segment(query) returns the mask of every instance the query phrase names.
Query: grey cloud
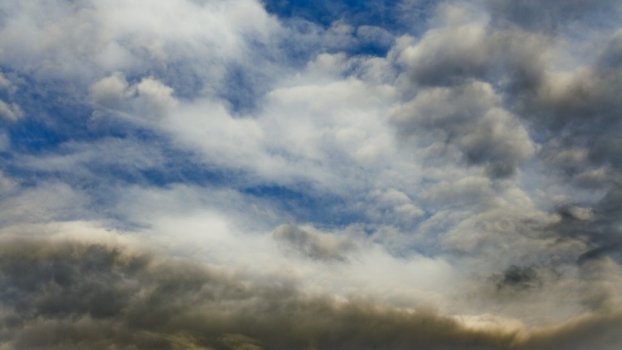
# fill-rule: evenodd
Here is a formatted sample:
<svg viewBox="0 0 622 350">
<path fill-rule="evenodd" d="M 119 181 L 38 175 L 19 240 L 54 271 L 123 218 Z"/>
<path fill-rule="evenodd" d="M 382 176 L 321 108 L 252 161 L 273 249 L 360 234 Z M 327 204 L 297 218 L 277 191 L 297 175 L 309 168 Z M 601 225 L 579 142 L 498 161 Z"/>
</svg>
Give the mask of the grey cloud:
<svg viewBox="0 0 622 350">
<path fill-rule="evenodd" d="M 620 18 L 620 2 L 556 1 L 547 2 L 494 0 L 486 3 L 492 22 L 447 23 L 425 33 L 421 39 L 402 51 L 399 57 L 410 85 L 404 87 L 404 96 L 415 96 L 399 110 L 393 121 L 402 134 L 418 140 L 414 147 L 434 145 L 448 155 L 457 150 L 468 165 L 482 165 L 492 178 L 503 178 L 516 172 L 530 158 L 548 175 L 547 185 L 556 182 L 571 189 L 565 192 L 569 204 L 593 209 L 594 217 L 588 221 L 562 215 L 559 224 L 537 228 L 538 235 L 550 239 L 569 239 L 590 247 L 582 259 L 605 255 L 619 257 L 621 242 L 615 208 L 620 207 L 618 195 L 622 157 L 621 153 L 622 107 L 618 93 L 622 88 L 621 31 L 615 33 L 607 40 L 600 31 L 590 32 L 599 39 L 594 41 L 594 58 L 560 72 L 560 56 L 572 54 L 552 32 L 572 22 L 594 27 L 593 19 L 605 21 Z M 593 194 L 591 201 L 574 203 L 575 191 L 611 191 L 599 202 Z M 491 93 L 472 88 L 477 86 L 491 86 Z M 578 51 L 583 42 L 568 42 Z"/>
<path fill-rule="evenodd" d="M 622 67 L 616 64 L 622 56 L 619 49 L 621 36 L 619 32 L 612 36 L 595 60 L 581 69 L 576 69 L 566 74 L 556 74 L 549 69 L 541 72 L 540 77 L 534 84 L 523 86 L 519 89 L 506 91 L 506 100 L 514 112 L 533 126 L 544 141 L 543 153 L 553 146 L 560 154 L 574 148 L 587 150 L 587 160 L 595 165 L 610 164 L 617 168 L 622 162 L 622 158 L 617 151 L 620 145 L 619 140 L 622 120 L 620 114 L 622 103 L 616 94 L 622 87 Z M 584 170 L 583 165 L 580 170 Z"/>
<path fill-rule="evenodd" d="M 609 255 L 615 258 L 619 261 L 622 261 L 622 221 L 618 215 L 622 210 L 622 187 L 617 180 L 613 186 L 601 200 L 592 207 L 578 211 L 572 207 L 563 207 L 558 210 L 560 217 L 559 221 L 549 228 L 561 236 L 570 237 L 583 240 L 587 242 L 587 250 L 578 258 L 578 262 L 583 263 L 587 261 Z"/>
<path fill-rule="evenodd" d="M 299 254 L 308 258 L 325 261 L 346 261 L 346 254 L 353 250 L 355 246 L 353 242 L 344 237 L 337 237 L 333 235 L 308 231 L 292 225 L 280 225 L 272 234 L 273 239 Z"/>
<path fill-rule="evenodd" d="M 530 266 L 524 267 L 523 266 L 511 265 L 502 274 L 494 275 L 492 278 L 499 290 L 511 289 L 514 290 L 522 290 L 536 288 L 542 284 L 542 282 L 537 270 Z"/>
<path fill-rule="evenodd" d="M 592 348 L 606 350 L 613 350 L 617 349 L 622 341 L 618 335 L 615 335 L 614 330 L 622 327 L 622 315 L 615 313 L 611 313 L 593 317 L 587 317 L 570 322 L 562 326 L 549 328 L 535 333 L 530 339 L 525 341 L 521 346 L 525 349 L 541 350 L 550 349 L 558 349 L 579 350 Z"/>
<path fill-rule="evenodd" d="M 427 33 L 413 49 L 413 57 L 405 57 L 405 64 L 409 69 L 408 74 L 419 85 L 450 85 L 462 82 L 468 78 L 483 76 L 487 70 L 490 59 L 484 47 L 483 37 L 486 33 L 479 28 L 448 28 Z"/>
<path fill-rule="evenodd" d="M 616 267 L 612 268 L 606 261 L 594 261 L 590 266 L 586 265 L 577 267 L 573 264 L 564 265 L 560 264 L 547 266 L 546 262 L 533 264 L 524 264 L 520 262 L 515 265 L 510 265 L 499 272 L 492 274 L 478 290 L 478 295 L 484 305 L 496 305 L 503 309 L 503 313 L 510 314 L 529 324 L 545 324 L 552 325 L 556 322 L 564 322 L 582 314 L 598 315 L 619 308 L 620 274 Z M 604 275 L 608 275 L 607 279 L 602 279 Z"/>
<path fill-rule="evenodd" d="M 536 33 L 507 30 L 491 30 L 487 26 L 477 23 L 430 29 L 421 40 L 401 55 L 400 60 L 406 67 L 406 74 L 416 86 L 447 86 L 463 84 L 473 80 L 493 81 L 508 88 L 531 86 L 539 80 L 548 50 L 549 39 Z"/>
<path fill-rule="evenodd" d="M 603 70 L 616 69 L 622 67 L 622 30 L 618 30 L 613 36 L 609 42 L 607 46 L 602 53 L 599 60 L 599 65 Z"/>
<path fill-rule="evenodd" d="M 275 281 L 253 286 L 221 273 L 186 264 L 163 261 L 149 255 L 130 253 L 118 247 L 73 242 L 16 241 L 3 244 L 0 255 L 3 312 L 1 333 L 4 345 L 14 349 L 63 348 L 130 348 L 181 349 L 191 345 L 200 348 L 232 349 L 255 348 L 287 349 L 296 348 L 333 348 L 338 349 L 390 347 L 395 349 L 410 348 L 413 344 L 442 349 L 464 343 L 467 348 L 493 348 L 503 341 L 503 335 L 489 334 L 464 329 L 450 319 L 428 314 L 413 314 L 383 309 L 362 303 L 337 304 L 330 299 L 306 297 L 291 287 Z"/>
<path fill-rule="evenodd" d="M 402 135 L 413 138 L 423 147 L 440 142 L 457 148 L 463 155 L 468 164 L 484 166 L 489 175 L 496 178 L 503 178 L 513 175 L 520 164 L 534 152 L 534 146 L 525 129 L 515 117 L 503 109 L 499 98 L 488 84 L 480 82 L 474 82 L 449 88 L 431 88 L 420 91 L 414 99 L 397 111 L 392 120 Z"/>
<path fill-rule="evenodd" d="M 493 207 L 497 204 L 495 200 L 495 193 L 492 187 L 492 183 L 487 177 L 465 177 L 458 180 L 443 182 L 432 186 L 421 194 L 421 200 L 429 206 L 439 209 L 452 209 L 469 208 L 469 210 L 480 210 Z"/>
<path fill-rule="evenodd" d="M 612 0 L 591 1 L 587 0 L 550 0 L 545 2 L 536 0 L 522 0 L 518 1 L 508 0 L 487 0 L 486 3 L 490 11 L 493 23 L 497 25 L 515 25 L 526 29 L 533 30 L 558 31 L 581 23 L 595 25 L 600 25 L 605 20 L 611 20 L 611 13 L 620 13 L 622 7 L 618 1 Z"/>
<path fill-rule="evenodd" d="M 544 75 L 540 84 L 529 89 L 524 89 L 509 97 L 519 113 L 526 118 L 549 130 L 558 130 L 563 129 L 572 133 L 575 139 L 572 143 L 587 142 L 586 137 L 598 134 L 611 135 L 611 127 L 619 123 L 618 112 L 622 107 L 615 91 L 621 87 L 622 70 L 617 67 L 607 67 L 597 64 L 588 69 L 574 72 L 569 78 L 552 75 Z M 554 135 L 560 135 L 557 131 Z M 602 147 L 607 145 L 596 145 Z"/>
<path fill-rule="evenodd" d="M 561 76 L 550 73 L 543 76 L 541 83 L 533 89 L 527 89 L 508 96 L 516 113 L 539 129 L 539 133 L 544 140 L 540 157 L 545 164 L 559 172 L 562 181 L 570 180 L 574 187 L 591 189 L 598 188 L 610 191 L 603 198 L 593 203 L 578 203 L 579 206 L 591 206 L 594 214 L 590 220 L 582 220 L 561 211 L 561 221 L 553 228 L 559 235 L 583 238 L 593 248 L 583 256 L 587 258 L 609 254 L 619 259 L 622 245 L 618 214 L 622 201 L 620 194 L 620 181 L 622 174 L 622 157 L 620 153 L 622 130 L 622 103 L 616 92 L 622 88 L 622 66 L 616 65 L 616 59 L 619 55 L 620 32 L 617 32 L 608 42 L 596 60 L 583 69 L 577 70 L 566 76 Z"/>
<path fill-rule="evenodd" d="M 573 143 L 574 139 L 570 140 L 553 139 L 543 148 L 539 155 L 540 159 L 547 164 L 547 171 L 553 174 L 563 178 L 579 188 L 598 189 L 606 186 L 612 174 L 612 170 L 609 164 L 598 164 L 593 161 L 591 156 L 592 150 L 591 145 L 580 142 Z"/>
<path fill-rule="evenodd" d="M 0 305 L 0 346 L 12 349 L 132 349 L 139 348 L 162 349 L 388 349 L 524 349 L 559 348 L 558 344 L 568 344 L 568 337 L 578 332 L 581 336 L 577 341 L 592 342 L 597 348 L 608 349 L 603 339 L 614 342 L 620 340 L 617 330 L 622 318 L 619 313 L 588 316 L 552 329 L 538 329 L 528 332 L 495 328 L 468 328 L 452 318 L 428 312 L 406 312 L 361 301 L 338 302 L 327 297 L 308 296 L 298 291 L 294 285 L 273 279 L 245 281 L 243 275 L 227 273 L 194 264 L 188 261 L 174 261 L 109 244 L 43 239 L 4 239 L 0 248 Z"/>
<path fill-rule="evenodd" d="M 506 193 L 506 199 L 498 198 L 487 208 L 479 208 L 473 203 L 468 202 L 460 207 L 446 212 L 454 215 L 444 219 L 449 228 L 442 232 L 441 246 L 451 256 L 460 256 L 485 262 L 485 266 L 493 266 L 505 269 L 512 265 L 523 266 L 547 266 L 551 267 L 575 265 L 578 258 L 590 247 L 583 239 L 558 232 L 552 229 L 558 222 L 557 216 L 528 207 L 521 203 L 510 204 L 504 201 L 513 201 L 517 200 L 508 198 Z"/>
</svg>

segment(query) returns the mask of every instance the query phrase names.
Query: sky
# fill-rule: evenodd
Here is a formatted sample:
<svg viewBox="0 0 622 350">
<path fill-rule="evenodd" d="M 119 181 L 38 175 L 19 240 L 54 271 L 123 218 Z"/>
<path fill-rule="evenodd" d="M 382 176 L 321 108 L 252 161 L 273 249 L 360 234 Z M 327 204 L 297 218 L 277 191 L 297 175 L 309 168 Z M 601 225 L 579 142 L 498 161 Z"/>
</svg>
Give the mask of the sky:
<svg viewBox="0 0 622 350">
<path fill-rule="evenodd" d="M 292 0 L 5 0 L 0 2 L 0 350 L 25 349 L 311 349 L 619 349 L 622 344 L 622 104 L 622 2 L 615 0 L 445 0 L 296 1 Z"/>
</svg>

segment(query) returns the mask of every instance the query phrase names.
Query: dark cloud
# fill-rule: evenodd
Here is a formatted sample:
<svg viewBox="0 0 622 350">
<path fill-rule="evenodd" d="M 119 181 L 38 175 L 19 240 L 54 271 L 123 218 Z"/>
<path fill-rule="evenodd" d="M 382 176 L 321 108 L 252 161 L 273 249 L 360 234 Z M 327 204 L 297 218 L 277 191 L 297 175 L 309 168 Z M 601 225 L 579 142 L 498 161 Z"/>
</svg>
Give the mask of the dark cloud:
<svg viewBox="0 0 622 350">
<path fill-rule="evenodd" d="M 622 316 L 618 313 L 610 313 L 593 317 L 587 316 L 557 327 L 552 327 L 548 329 L 535 332 L 531 338 L 523 342 L 522 348 L 535 350 L 554 349 L 560 349 L 577 350 L 595 348 L 593 349 L 612 350 L 617 349 L 622 342 L 619 335 L 615 335 L 617 329 L 622 328 Z"/>
<path fill-rule="evenodd" d="M 469 23 L 443 26 L 431 29 L 413 46 L 403 52 L 400 59 L 405 68 L 403 76 L 410 82 L 403 94 L 414 97 L 405 110 L 400 111 L 397 126 L 402 133 L 417 130 L 433 138 L 442 139 L 458 148 L 469 165 L 483 165 L 491 178 L 507 178 L 514 175 L 523 162 L 533 153 L 534 147 L 522 121 L 508 109 L 506 97 L 540 86 L 550 49 L 550 37 L 520 30 L 495 30 L 482 23 Z M 430 95 L 437 95 L 436 106 L 427 101 L 422 109 L 406 110 L 421 105 L 423 99 L 430 100 Z M 427 127 L 420 124 L 421 117 L 426 119 Z M 424 129 L 431 126 L 434 130 Z"/>
<path fill-rule="evenodd" d="M 544 139 L 541 153 L 543 161 L 551 168 L 558 171 L 562 181 L 568 181 L 578 188 L 607 190 L 607 194 L 595 203 L 588 205 L 591 216 L 582 218 L 567 210 L 576 206 L 574 202 L 560 209 L 561 220 L 553 229 L 562 236 L 578 237 L 588 242 L 592 248 L 581 257 L 580 261 L 610 254 L 620 260 L 622 249 L 622 235 L 618 213 L 622 207 L 622 156 L 619 151 L 622 146 L 622 103 L 616 92 L 622 88 L 622 66 L 616 63 L 620 57 L 620 33 L 615 33 L 595 60 L 590 65 L 565 77 L 549 74 L 545 75 L 540 84 L 534 88 L 521 91 L 509 96 L 516 113 L 533 125 Z"/>
<path fill-rule="evenodd" d="M 551 227 L 550 229 L 563 237 L 571 237 L 584 240 L 588 243 L 588 250 L 583 253 L 578 259 L 579 264 L 590 260 L 600 258 L 604 256 L 610 256 L 622 262 L 622 219 L 618 216 L 622 209 L 622 186 L 619 182 L 615 182 L 613 186 L 603 198 L 592 208 L 563 207 L 559 209 L 560 220 Z"/>
<path fill-rule="evenodd" d="M 508 268 L 500 275 L 493 276 L 493 280 L 496 282 L 497 289 L 502 290 L 506 289 L 521 290 L 536 288 L 542 285 L 542 283 L 537 270 L 529 266 L 525 267 L 513 265 Z"/>
<path fill-rule="evenodd" d="M 537 344 L 526 348 L 534 349 L 543 344 L 558 344 L 569 330 L 565 327 L 523 339 L 513 332 L 496 329 L 471 329 L 450 318 L 427 312 L 409 312 L 390 309 L 364 301 L 338 302 L 330 298 L 306 296 L 289 283 L 271 279 L 251 283 L 240 275 L 201 267 L 187 261 L 168 260 L 117 246 L 103 244 L 53 240 L 4 240 L 0 250 L 0 337 L 2 346 L 13 349 L 191 349 L 413 349 L 499 349 L 522 348 L 522 344 Z M 620 323 L 619 315 L 605 315 L 571 324 L 572 329 L 583 333 L 583 339 L 591 339 L 602 334 L 617 339 L 611 325 Z M 604 327 L 593 328 L 594 323 Z"/>
<path fill-rule="evenodd" d="M 516 27 L 502 28 L 475 23 L 460 25 L 452 25 L 431 29 L 412 47 L 404 52 L 402 59 L 416 96 L 426 92 L 421 87 L 444 87 L 454 89 L 480 81 L 490 84 L 503 100 L 502 105 L 519 117 L 528 125 L 537 139 L 546 140 L 542 152 L 547 152 L 549 145 L 556 145 L 555 153 L 576 147 L 587 149 L 589 158 L 594 164 L 583 164 L 573 175 L 578 183 L 594 186 L 595 176 L 589 176 L 600 166 L 611 162 L 622 164 L 622 158 L 616 150 L 621 147 L 620 141 L 621 120 L 619 116 L 622 106 L 616 92 L 621 89 L 622 75 L 622 49 L 620 32 L 613 35 L 593 64 L 585 69 L 577 69 L 569 75 L 556 74 L 550 67 L 550 59 L 557 41 L 538 26 L 526 30 Z M 612 1 L 605 1 L 596 6 L 588 1 L 555 1 L 544 3 L 533 1 L 500 1 L 489 1 L 492 19 L 510 16 L 517 16 L 513 20 L 521 23 L 531 18 L 535 21 L 541 21 L 532 12 L 546 17 L 553 21 L 564 21 L 564 14 L 600 11 L 621 7 Z M 491 159 L 487 154 L 490 150 L 504 150 L 503 143 L 495 142 L 490 129 L 484 133 L 486 137 L 471 136 L 480 147 L 463 148 L 468 159 L 475 163 L 482 159 Z M 492 173 L 504 174 L 516 167 L 516 163 L 506 151 L 494 157 L 508 159 L 511 164 L 495 164 L 500 168 Z M 450 102 L 460 107 L 467 113 L 474 113 L 461 104 L 458 98 Z M 485 101 L 487 96 L 474 96 L 475 101 Z M 439 111 L 425 111 L 433 115 Z M 611 16 L 618 12 L 610 11 Z"/>
<path fill-rule="evenodd" d="M 514 174 L 520 164 L 534 152 L 533 145 L 526 131 L 517 119 L 502 108 L 500 100 L 490 85 L 482 82 L 474 82 L 453 87 L 431 88 L 423 90 L 411 101 L 402 107 L 393 117 L 393 121 L 402 135 L 415 138 L 424 147 L 440 142 L 459 150 L 468 164 L 484 166 L 490 176 L 496 178 L 505 178 Z"/>
<path fill-rule="evenodd" d="M 403 56 L 409 78 L 417 86 L 447 86 L 458 85 L 475 80 L 483 80 L 509 88 L 515 86 L 532 85 L 540 78 L 550 39 L 537 33 L 533 33 L 517 30 L 494 30 L 482 24 L 475 23 L 471 24 L 451 26 L 432 29 L 425 34 L 412 51 Z"/>
<path fill-rule="evenodd" d="M 620 2 L 558 1 L 545 2 L 492 0 L 487 2 L 486 10 L 491 17 L 490 24 L 473 20 L 463 22 L 449 22 L 431 30 L 400 56 L 409 82 L 404 95 L 413 97 L 397 114 L 393 121 L 402 134 L 418 140 L 415 148 L 443 143 L 442 151 L 457 150 L 469 166 L 483 166 L 490 178 L 505 178 L 516 173 L 530 158 L 545 169 L 548 183 L 558 183 L 582 191 L 610 191 L 600 201 L 595 196 L 583 203 L 573 203 L 573 193 L 569 194 L 564 205 L 582 207 L 593 213 L 593 217 L 580 219 L 560 212 L 561 222 L 538 230 L 544 237 L 583 240 L 590 248 L 579 261 L 607 255 L 619 258 L 622 247 L 622 236 L 616 212 L 621 206 L 620 183 L 622 176 L 622 101 L 618 96 L 622 86 L 622 33 L 594 32 L 593 57 L 571 68 L 559 68 L 559 59 L 567 45 L 585 45 L 577 42 L 561 44 L 558 29 L 570 29 L 569 24 L 594 28 L 614 18 L 620 19 Z"/>
</svg>

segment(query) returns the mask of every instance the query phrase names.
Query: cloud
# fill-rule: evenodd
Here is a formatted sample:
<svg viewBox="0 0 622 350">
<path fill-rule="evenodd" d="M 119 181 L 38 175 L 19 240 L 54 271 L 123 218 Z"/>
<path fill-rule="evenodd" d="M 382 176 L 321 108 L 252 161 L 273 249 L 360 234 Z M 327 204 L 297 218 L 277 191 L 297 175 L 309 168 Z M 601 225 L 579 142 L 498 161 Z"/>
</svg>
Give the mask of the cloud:
<svg viewBox="0 0 622 350">
<path fill-rule="evenodd" d="M 496 178 L 503 178 L 514 174 L 522 161 L 526 160 L 534 151 L 534 146 L 526 131 L 517 119 L 502 108 L 499 98 L 488 84 L 479 81 L 451 88 L 431 88 L 419 92 L 412 101 L 400 108 L 392 118 L 400 134 L 419 140 L 420 147 L 426 147 L 431 143 L 443 143 L 450 147 L 455 147 L 461 152 L 468 163 L 474 165 L 484 165 L 489 175 Z"/>
<path fill-rule="evenodd" d="M 16 348 L 28 348 L 132 346 L 181 347 L 191 344 L 197 347 L 214 348 L 236 345 L 250 344 L 264 348 L 279 348 L 317 346 L 371 346 L 387 342 L 390 336 L 402 333 L 407 338 L 393 340 L 399 349 L 423 336 L 422 342 L 432 344 L 458 342 L 469 334 L 452 321 L 432 315 L 420 315 L 378 310 L 363 304 L 340 304 L 329 299 L 306 297 L 293 287 L 278 281 L 248 285 L 235 276 L 182 262 L 177 263 L 112 246 L 77 242 L 47 242 L 22 240 L 4 244 L 1 258 L 4 284 L 13 288 L 5 290 L 3 297 L 5 310 L 3 332 L 4 345 Z M 382 321 L 397 325 L 406 322 L 400 329 L 375 330 Z M 414 325 L 426 319 L 430 324 L 410 335 L 408 324 Z M 484 344 L 491 341 L 487 335 L 475 335 Z M 455 336 L 456 340 L 443 339 L 446 331 Z M 370 337 L 361 331 L 366 329 L 378 334 Z M 360 319 L 361 323 L 346 320 Z"/>
<path fill-rule="evenodd" d="M 498 289 L 516 289 L 520 290 L 538 287 L 541 283 L 537 270 L 532 267 L 523 267 L 515 265 L 512 265 L 500 275 L 494 276 L 495 278 Z"/>
<path fill-rule="evenodd" d="M 16 88 L 12 82 L 8 79 L 6 77 L 1 71 L 0 73 L 0 91 L 8 91 L 10 92 L 15 90 Z"/>
<path fill-rule="evenodd" d="M 24 112 L 18 103 L 10 101 L 14 99 L 17 90 L 17 86 L 0 71 L 0 97 L 8 98 L 7 102 L 6 100 L 0 99 L 0 117 L 9 122 L 16 122 L 24 116 Z"/>
<path fill-rule="evenodd" d="M 119 73 L 106 77 L 92 84 L 89 90 L 91 100 L 96 106 L 113 112 L 117 111 L 124 114 L 129 113 L 134 113 L 147 120 L 155 118 L 176 106 L 178 102 L 173 95 L 173 89 L 153 77 L 145 77 L 135 84 L 130 85 Z"/>
<path fill-rule="evenodd" d="M 571 339 L 581 348 L 590 342 L 603 349 L 619 340 L 621 280 L 620 259 L 620 104 L 621 34 L 610 25 L 618 6 L 606 1 L 587 10 L 587 2 L 401 2 L 400 6 L 426 15 L 402 32 L 384 22 L 368 23 L 365 15 L 320 21 L 272 15 L 257 1 L 116 1 L 103 3 L 86 0 L 0 3 L 0 117 L 7 127 L 0 137 L 0 223 L 6 247 L 0 249 L 1 289 L 0 326 L 5 348 L 104 348 L 108 347 L 189 348 L 480 348 L 503 349 L 572 348 Z M 101 230 L 118 230 L 158 252 L 151 255 L 116 245 L 46 239 L 13 241 L 6 234 L 32 236 L 39 229 L 44 237 L 65 229 L 83 238 Z"/>
<path fill-rule="evenodd" d="M 90 96 L 97 118 L 117 118 L 154 131 L 173 140 L 174 146 L 202 155 L 204 165 L 235 171 L 242 171 L 286 187 L 306 182 L 321 190 L 342 191 L 344 186 L 359 186 L 348 182 L 360 176 L 353 172 L 351 165 L 363 166 L 376 173 L 383 169 L 377 164 L 382 161 L 382 155 L 393 151 L 392 132 L 385 124 L 380 116 L 389 108 L 394 96 L 393 88 L 381 82 L 354 77 L 342 81 L 343 72 L 354 68 L 362 75 L 381 75 L 383 67 L 369 59 L 346 60 L 343 55 L 319 54 L 295 80 L 280 83 L 262 97 L 262 109 L 255 114 L 242 116 L 234 114 L 226 102 L 216 96 L 207 96 L 188 100 L 177 96 L 173 88 L 152 77 L 143 77 L 131 84 L 120 74 L 113 74 L 90 85 Z M 315 96 L 313 101 L 308 100 L 309 95 Z"/>
<path fill-rule="evenodd" d="M 14 103 L 8 104 L 0 99 L 0 117 L 1 117 L 8 121 L 13 122 L 17 121 L 23 116 L 23 112 L 19 106 Z"/>
<path fill-rule="evenodd" d="M 0 194 L 4 197 L 0 207 L 0 216 L 2 220 L 0 227 L 10 226 L 15 224 L 24 223 L 43 223 L 57 220 L 61 221 L 85 215 L 88 210 L 89 198 L 79 191 L 72 188 L 64 183 L 56 181 L 43 182 L 37 186 L 23 186 L 18 180 L 9 178 L 3 178 L 3 189 L 7 192 Z"/>
<path fill-rule="evenodd" d="M 592 208 L 595 214 L 600 207 L 616 207 L 619 171 L 617 150 L 619 137 L 619 118 L 613 114 L 622 109 L 611 94 L 618 89 L 618 33 L 608 27 L 607 20 L 619 15 L 619 6 L 609 1 L 586 10 L 587 2 L 552 2 L 543 7 L 531 2 L 512 3 L 492 0 L 483 8 L 459 3 L 439 4 L 432 27 L 418 39 L 404 39 L 396 48 L 397 62 L 404 67 L 401 77 L 403 97 L 406 101 L 391 118 L 400 134 L 409 141 L 403 144 L 421 157 L 444 157 L 446 162 L 434 161 L 435 166 L 445 169 L 450 162 L 464 161 L 468 164 L 483 166 L 491 179 L 507 179 L 521 170 L 533 173 L 540 171 L 536 181 L 549 184 L 557 190 L 544 191 L 551 198 L 558 196 L 549 209 L 562 205 Z M 593 249 L 585 258 L 607 254 L 617 257 L 619 249 L 615 217 L 604 214 L 585 221 L 562 215 L 557 225 L 546 226 L 546 219 L 536 232 L 546 232 L 543 237 L 571 237 L 578 241 L 585 240 Z M 473 209 L 478 203 L 500 205 L 500 191 L 489 192 L 485 197 L 470 196 Z M 569 61 L 564 58 L 586 48 L 587 41 L 593 41 L 592 54 Z M 570 24 L 592 29 L 587 35 L 569 38 Z M 470 235 L 459 229 L 447 237 L 467 239 Z M 465 203 L 446 201 L 456 209 L 465 210 Z M 451 179 L 450 183 L 460 183 L 473 174 L 465 174 L 463 179 Z M 435 194 L 433 185 L 427 192 L 428 199 Z M 470 218 L 457 224 L 456 229 L 469 222 Z M 536 198 L 535 193 L 523 193 L 532 199 Z M 457 184 L 453 195 L 460 197 Z M 447 219 L 447 212 L 435 216 Z M 603 20 L 601 28 L 593 22 Z M 611 192 L 602 198 L 603 191 Z M 479 210 L 488 210 L 485 204 Z M 420 228 L 428 229 L 425 222 Z"/>
<path fill-rule="evenodd" d="M 341 238 L 328 234 L 324 234 L 303 229 L 290 225 L 281 225 L 272 234 L 273 239 L 283 244 L 297 253 L 309 258 L 313 259 L 329 261 L 342 261 L 347 260 L 343 253 L 347 253 L 355 247 L 355 243 L 345 238 Z"/>
<path fill-rule="evenodd" d="M 368 301 L 338 301 L 327 297 L 306 295 L 285 281 L 269 280 L 250 282 L 241 273 L 198 266 L 188 261 L 171 260 L 114 244 L 91 242 L 87 240 L 5 239 L 0 252 L 0 268 L 2 272 L 2 346 L 17 349 L 91 348 L 96 349 L 114 347 L 261 349 L 316 348 L 370 349 L 379 347 L 445 349 L 453 347 L 485 349 L 535 349 L 570 344 L 567 334 L 581 334 L 572 338 L 582 343 L 589 341 L 606 350 L 616 341 L 620 315 L 616 312 L 600 316 L 588 316 L 551 328 L 527 331 L 499 326 L 482 329 L 472 328 L 454 319 L 429 312 L 389 309 Z"/>
<path fill-rule="evenodd" d="M 89 1 L 70 3 L 60 1 L 31 3 L 27 5 L 11 2 L 2 5 L 3 14 L 7 19 L 3 24 L 0 34 L 4 49 L 11 53 L 3 57 L 2 63 L 36 75 L 69 78 L 97 77 L 106 71 L 144 72 L 150 66 L 155 68 L 163 64 L 176 62 L 195 54 L 216 62 L 237 57 L 246 50 L 243 36 L 265 39 L 277 26 L 256 1 L 242 1 L 235 4 L 223 4 L 213 1 L 202 2 L 179 0 L 174 2 L 160 1 L 147 8 L 135 1 L 103 4 Z M 210 71 L 211 67 L 204 65 L 203 69 L 195 65 L 197 73 L 204 73 L 216 77 L 224 72 Z M 166 31 L 161 23 L 177 23 Z"/>
<path fill-rule="evenodd" d="M 531 30 L 535 30 L 558 31 L 572 26 L 583 25 L 587 22 L 591 25 L 598 25 L 597 21 L 606 18 L 613 18 L 612 14 L 619 14 L 622 9 L 618 2 L 609 0 L 601 1 L 597 4 L 582 0 L 560 1 L 549 1 L 545 4 L 535 1 L 530 0 L 517 2 L 505 0 L 490 0 L 486 2 L 490 10 L 493 22 L 502 25 L 513 24 Z"/>
</svg>

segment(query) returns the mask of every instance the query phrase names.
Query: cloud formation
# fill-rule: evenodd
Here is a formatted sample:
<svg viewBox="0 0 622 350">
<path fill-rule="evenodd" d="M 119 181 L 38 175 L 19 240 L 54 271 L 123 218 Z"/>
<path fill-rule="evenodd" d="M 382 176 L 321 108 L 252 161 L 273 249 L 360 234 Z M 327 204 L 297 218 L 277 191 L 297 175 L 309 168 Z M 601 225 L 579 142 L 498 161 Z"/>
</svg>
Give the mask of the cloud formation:
<svg viewBox="0 0 622 350">
<path fill-rule="evenodd" d="M 332 261 L 342 261 L 346 259 L 342 254 L 354 248 L 354 243 L 345 238 L 335 237 L 331 235 L 308 231 L 291 225 L 281 225 L 272 234 L 273 238 L 299 254 L 312 259 Z"/>
<path fill-rule="evenodd" d="M 321 2 L 314 8 L 294 2 L 246 0 L 78 1 L 0 2 L 0 242 L 0 349 L 62 348 L 347 349 L 396 348 L 550 349 L 617 348 L 622 296 L 622 170 L 621 145 L 622 11 L 619 1 L 421 1 Z M 119 241 L 136 240 L 132 248 L 120 243 L 95 243 L 88 238 L 112 231 Z"/>
<path fill-rule="evenodd" d="M 400 109 L 393 119 L 400 133 L 408 136 L 412 134 L 420 133 L 419 139 L 425 143 L 417 147 L 434 147 L 436 143 L 441 148 L 455 146 L 469 164 L 484 165 L 490 176 L 503 178 L 514 174 L 520 163 L 528 158 L 534 151 L 534 146 L 526 131 L 515 117 L 509 114 L 501 107 L 500 98 L 496 96 L 490 85 L 480 82 L 474 82 L 450 88 L 432 88 L 418 93 L 414 99 Z"/>
<path fill-rule="evenodd" d="M 114 244 L 79 240 L 19 239 L 4 239 L 0 254 L 0 268 L 2 272 L 2 347 L 11 349 L 138 348 L 173 349 L 279 349 L 298 348 L 371 349 L 382 347 L 405 349 L 424 347 L 431 349 L 446 349 L 458 346 L 467 349 L 540 349 L 562 346 L 569 349 L 581 349 L 587 342 L 602 349 L 614 349 L 612 345 L 619 337 L 616 331 L 622 321 L 619 311 L 608 315 L 584 317 L 554 328 L 529 331 L 512 327 L 503 328 L 502 324 L 476 327 L 430 312 L 393 310 L 369 301 L 339 301 L 323 296 L 307 295 L 285 281 L 248 282 L 243 273 L 198 266 L 188 261 L 174 261 Z"/>
</svg>

